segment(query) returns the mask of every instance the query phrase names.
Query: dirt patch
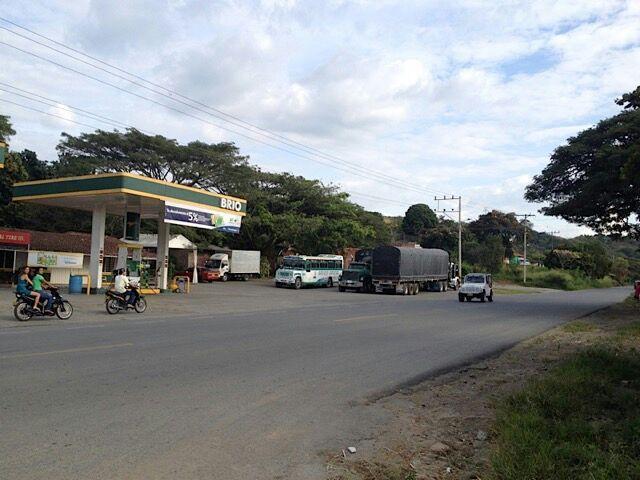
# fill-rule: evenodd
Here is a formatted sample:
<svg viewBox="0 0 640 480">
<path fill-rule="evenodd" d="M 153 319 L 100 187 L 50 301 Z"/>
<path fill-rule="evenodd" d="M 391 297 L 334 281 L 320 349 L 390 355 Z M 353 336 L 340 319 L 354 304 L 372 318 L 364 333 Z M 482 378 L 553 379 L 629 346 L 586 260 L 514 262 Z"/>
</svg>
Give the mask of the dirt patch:
<svg viewBox="0 0 640 480">
<path fill-rule="evenodd" d="M 628 347 L 640 345 L 639 305 L 630 300 L 552 330 L 524 342 L 492 359 L 429 380 L 407 391 L 401 392 L 378 401 L 374 408 L 382 407 L 390 412 L 393 419 L 374 438 L 361 442 L 356 453 L 339 452 L 327 459 L 328 478 L 332 480 L 376 480 L 477 479 L 486 478 L 489 468 L 488 462 L 492 441 L 492 428 L 495 418 L 494 406 L 497 400 L 522 388 L 528 379 L 543 373 L 569 355 L 589 346 L 609 342 Z"/>
</svg>

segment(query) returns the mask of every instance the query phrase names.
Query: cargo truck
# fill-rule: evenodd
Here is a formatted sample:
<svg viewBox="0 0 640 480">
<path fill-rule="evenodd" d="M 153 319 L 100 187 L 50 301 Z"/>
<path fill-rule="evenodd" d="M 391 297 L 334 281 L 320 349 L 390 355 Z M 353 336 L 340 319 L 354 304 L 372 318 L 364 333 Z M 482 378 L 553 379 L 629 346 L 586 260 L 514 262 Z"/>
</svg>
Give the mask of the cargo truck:
<svg viewBox="0 0 640 480">
<path fill-rule="evenodd" d="M 416 295 L 420 290 L 425 291 L 435 289 L 439 291 L 446 291 L 449 283 L 450 269 L 449 256 L 446 251 L 438 249 L 430 249 L 387 246 L 381 246 L 373 249 L 372 262 L 372 279 L 376 293 L 388 292 L 406 295 Z"/>
<path fill-rule="evenodd" d="M 213 254 L 205 264 L 205 268 L 211 271 L 212 278 L 224 281 L 231 279 L 249 280 L 249 278 L 260 276 L 260 251 L 234 250 L 225 251 Z"/>
<path fill-rule="evenodd" d="M 372 249 L 361 249 L 356 252 L 354 261 L 349 264 L 348 268 L 343 270 L 339 282 L 339 291 L 344 292 L 348 290 L 353 290 L 357 292 L 362 292 L 369 293 L 374 291 L 373 287 L 371 271 Z"/>
</svg>

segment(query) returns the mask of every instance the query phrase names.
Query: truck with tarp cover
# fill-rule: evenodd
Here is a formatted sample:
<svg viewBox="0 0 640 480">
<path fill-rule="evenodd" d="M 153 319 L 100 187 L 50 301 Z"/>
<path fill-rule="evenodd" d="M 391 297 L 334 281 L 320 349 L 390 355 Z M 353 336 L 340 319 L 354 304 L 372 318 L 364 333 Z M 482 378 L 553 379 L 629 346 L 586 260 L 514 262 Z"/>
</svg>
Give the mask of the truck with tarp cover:
<svg viewBox="0 0 640 480">
<path fill-rule="evenodd" d="M 379 246 L 372 251 L 372 280 L 376 293 L 389 292 L 406 295 L 414 295 L 421 291 L 431 290 L 446 291 L 450 280 L 450 266 L 449 255 L 446 251 L 439 249 L 431 249 L 388 246 Z"/>
<path fill-rule="evenodd" d="M 352 290 L 358 292 L 364 292 L 369 293 L 374 291 L 373 286 L 371 272 L 372 249 L 361 249 L 356 252 L 354 261 L 349 264 L 348 268 L 343 270 L 339 280 L 339 291 L 344 292 L 348 290 Z"/>
</svg>

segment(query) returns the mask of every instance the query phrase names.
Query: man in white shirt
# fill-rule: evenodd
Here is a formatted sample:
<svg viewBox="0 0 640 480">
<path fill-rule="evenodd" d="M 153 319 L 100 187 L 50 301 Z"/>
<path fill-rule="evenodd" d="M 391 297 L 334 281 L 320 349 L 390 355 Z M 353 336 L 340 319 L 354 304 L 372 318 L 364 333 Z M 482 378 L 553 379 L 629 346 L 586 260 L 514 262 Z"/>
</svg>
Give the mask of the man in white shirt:
<svg viewBox="0 0 640 480">
<path fill-rule="evenodd" d="M 125 274 L 125 269 L 119 269 L 117 274 L 114 280 L 114 291 L 119 294 L 122 295 L 126 294 L 130 284 L 128 277 Z"/>
</svg>

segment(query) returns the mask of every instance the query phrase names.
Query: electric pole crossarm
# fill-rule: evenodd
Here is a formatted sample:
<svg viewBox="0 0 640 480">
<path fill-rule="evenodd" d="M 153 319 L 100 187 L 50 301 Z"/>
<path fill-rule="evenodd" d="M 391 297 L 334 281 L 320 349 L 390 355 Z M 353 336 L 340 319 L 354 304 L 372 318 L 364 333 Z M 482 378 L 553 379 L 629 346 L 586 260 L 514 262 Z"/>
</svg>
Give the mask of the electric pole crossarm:
<svg viewBox="0 0 640 480">
<path fill-rule="evenodd" d="M 446 196 L 442 197 L 434 197 L 434 200 L 438 202 L 438 206 L 436 211 L 442 213 L 458 213 L 458 276 L 461 282 L 462 270 L 462 224 L 461 220 L 462 216 L 461 201 L 461 196 L 449 196 L 451 197 Z M 456 200 L 458 201 L 458 207 L 457 211 L 453 209 L 449 210 L 444 209 L 442 210 L 439 209 L 439 201 L 454 201 Z"/>
</svg>

